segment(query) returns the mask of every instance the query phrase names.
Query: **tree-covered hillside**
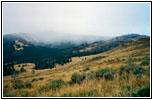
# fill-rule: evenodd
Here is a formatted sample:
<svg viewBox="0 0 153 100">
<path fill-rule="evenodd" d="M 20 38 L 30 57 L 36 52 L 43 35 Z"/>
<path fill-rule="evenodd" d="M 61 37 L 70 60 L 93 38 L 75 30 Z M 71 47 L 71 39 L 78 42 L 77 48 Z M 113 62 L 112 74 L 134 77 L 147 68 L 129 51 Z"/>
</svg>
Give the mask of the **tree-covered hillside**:
<svg viewBox="0 0 153 100">
<path fill-rule="evenodd" d="M 34 63 L 35 65 L 35 69 L 39 69 L 52 68 L 56 65 L 54 64 L 59 64 L 63 65 L 71 61 L 71 57 L 81 56 L 85 56 L 89 55 L 96 54 L 107 51 L 116 47 L 119 45 L 123 45 L 127 43 L 130 43 L 141 37 L 141 38 L 145 36 L 137 35 L 131 35 L 131 38 L 128 34 L 128 38 L 127 36 L 122 36 L 122 38 L 114 38 L 109 40 L 103 41 L 99 41 L 92 43 L 85 43 L 75 47 L 73 46 L 75 45 L 69 46 L 66 48 L 59 48 L 47 47 L 46 45 L 42 46 L 36 45 L 31 42 L 26 38 L 26 39 L 24 38 L 12 36 L 6 36 L 4 37 L 3 46 L 3 60 L 4 66 L 2 67 L 5 67 L 3 71 L 4 73 L 4 75 L 8 75 L 14 72 L 11 71 L 14 71 L 13 64 L 22 63 Z M 15 48 L 19 48 L 20 49 L 17 49 Z M 11 64 L 12 66 L 9 65 Z M 71 43 L 69 44 L 71 45 Z"/>
</svg>

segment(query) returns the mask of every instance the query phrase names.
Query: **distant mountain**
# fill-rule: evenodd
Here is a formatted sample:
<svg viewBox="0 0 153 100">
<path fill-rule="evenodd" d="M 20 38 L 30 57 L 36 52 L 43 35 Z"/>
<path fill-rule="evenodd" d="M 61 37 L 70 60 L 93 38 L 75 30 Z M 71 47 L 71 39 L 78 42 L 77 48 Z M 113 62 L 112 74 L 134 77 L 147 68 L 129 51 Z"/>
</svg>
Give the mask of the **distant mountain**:
<svg viewBox="0 0 153 100">
<path fill-rule="evenodd" d="M 144 35 L 140 35 L 135 33 L 132 34 L 128 34 L 116 37 L 117 38 L 118 38 L 122 39 L 120 38 L 125 39 L 133 39 L 131 38 L 135 39 L 144 38 L 149 36 Z"/>
<path fill-rule="evenodd" d="M 118 46 L 119 45 L 123 45 L 127 43 L 130 43 L 137 40 L 141 38 L 145 38 L 148 37 L 148 36 L 136 34 L 128 34 L 126 35 L 118 36 L 108 40 L 102 41 L 98 41 L 91 43 L 85 43 L 77 47 L 76 48 L 73 52 L 76 53 L 80 52 L 82 57 L 82 55 L 92 54 L 95 54 L 103 52 L 114 48 Z"/>
<path fill-rule="evenodd" d="M 111 38 L 111 37 L 96 36 L 86 35 L 88 36 L 82 35 L 71 35 L 71 34 L 67 36 L 67 35 L 64 36 L 59 34 L 57 35 L 52 34 L 51 36 L 49 35 L 47 35 L 37 36 L 37 34 L 33 34 L 21 33 L 16 33 L 12 34 L 8 34 L 3 36 L 4 43 L 6 42 L 15 41 L 17 40 L 21 42 L 26 44 L 30 44 L 38 46 L 43 46 L 53 48 L 69 48 L 77 46 L 84 43 L 91 43 L 97 41 L 107 40 Z"/>
<path fill-rule="evenodd" d="M 3 41 L 4 43 L 12 41 L 17 41 L 15 40 L 22 41 L 24 43 L 33 44 L 34 45 L 38 45 L 38 41 L 28 34 L 26 33 L 16 33 L 12 34 L 7 34 L 3 36 Z"/>
</svg>

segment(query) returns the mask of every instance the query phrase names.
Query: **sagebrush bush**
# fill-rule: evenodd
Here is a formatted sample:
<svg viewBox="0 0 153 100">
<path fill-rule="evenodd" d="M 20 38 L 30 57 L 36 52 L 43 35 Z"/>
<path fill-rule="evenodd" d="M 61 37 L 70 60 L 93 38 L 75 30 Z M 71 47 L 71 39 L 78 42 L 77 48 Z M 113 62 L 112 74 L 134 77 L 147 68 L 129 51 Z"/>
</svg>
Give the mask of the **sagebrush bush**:
<svg viewBox="0 0 153 100">
<path fill-rule="evenodd" d="M 139 65 L 145 66 L 150 64 L 149 60 L 141 62 L 141 64 Z"/>
<path fill-rule="evenodd" d="M 145 73 L 145 69 L 140 66 L 122 66 L 120 69 L 119 74 L 121 75 L 125 72 L 129 74 L 130 72 L 134 74 L 135 75 L 141 75 Z"/>
<path fill-rule="evenodd" d="M 20 70 L 20 72 L 26 72 L 26 71 L 23 66 Z"/>
<path fill-rule="evenodd" d="M 27 80 L 25 83 L 25 87 L 27 88 L 31 88 L 32 86 L 32 85 L 31 81 Z"/>
<path fill-rule="evenodd" d="M 24 88 L 24 83 L 20 80 L 15 80 L 15 81 L 12 85 L 13 88 L 15 89 L 19 89 Z"/>
<path fill-rule="evenodd" d="M 85 73 L 83 74 L 74 73 L 71 78 L 72 83 L 79 83 L 80 85 L 81 81 L 82 81 L 86 79 L 86 74 Z"/>
<path fill-rule="evenodd" d="M 148 86 L 147 88 L 143 88 L 139 89 L 136 93 L 132 93 L 132 96 L 135 97 L 150 97 L 150 88 Z"/>
<path fill-rule="evenodd" d="M 129 73 L 134 71 L 134 67 L 136 66 L 121 66 L 120 69 L 119 74 L 121 75 L 125 72 L 129 74 Z"/>
<path fill-rule="evenodd" d="M 128 85 L 124 87 L 129 91 L 130 91 L 132 87 Z"/>
<path fill-rule="evenodd" d="M 136 75 L 141 75 L 145 73 L 145 69 L 140 66 L 136 67 L 135 68 L 133 74 Z"/>
<path fill-rule="evenodd" d="M 105 73 L 103 69 L 99 69 L 96 73 L 96 77 L 97 77 L 100 78 L 98 77 L 103 77 L 104 72 Z"/>
<path fill-rule="evenodd" d="M 87 71 L 91 69 L 89 67 L 85 67 L 87 68 L 83 69 L 83 71 Z"/>
<path fill-rule="evenodd" d="M 32 82 L 38 81 L 38 79 L 34 78 L 33 77 Z"/>
<path fill-rule="evenodd" d="M 114 79 L 114 74 L 110 72 L 106 72 L 105 74 L 104 72 L 104 77 L 106 80 L 110 80 Z"/>
<path fill-rule="evenodd" d="M 62 80 L 53 80 L 50 84 L 50 89 L 56 90 L 54 89 L 59 89 L 63 86 L 65 82 Z"/>
<path fill-rule="evenodd" d="M 43 80 L 45 78 L 41 77 L 40 76 L 39 80 Z"/>
<path fill-rule="evenodd" d="M 104 69 L 99 69 L 96 73 L 96 77 L 99 78 L 104 77 L 106 79 L 113 79 L 115 72 L 116 74 L 115 70 L 114 70 L 110 68 L 106 68 Z"/>
</svg>

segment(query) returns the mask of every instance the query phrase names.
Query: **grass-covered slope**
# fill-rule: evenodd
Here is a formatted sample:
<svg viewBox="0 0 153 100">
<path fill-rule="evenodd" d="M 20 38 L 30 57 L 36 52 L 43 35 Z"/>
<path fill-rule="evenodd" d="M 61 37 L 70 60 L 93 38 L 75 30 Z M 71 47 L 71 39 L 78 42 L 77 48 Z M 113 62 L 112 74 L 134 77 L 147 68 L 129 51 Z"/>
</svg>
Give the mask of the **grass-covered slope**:
<svg viewBox="0 0 153 100">
<path fill-rule="evenodd" d="M 63 65 L 56 65 L 56 67 L 52 69 L 33 70 L 34 64 L 21 64 L 15 65 L 14 69 L 19 71 L 16 77 L 7 76 L 3 76 L 3 96 L 7 97 L 13 96 L 13 97 L 17 96 L 26 97 L 24 96 L 33 97 L 50 97 L 54 96 L 59 97 L 112 97 L 146 97 L 150 96 L 150 38 L 143 38 L 131 43 L 117 46 L 118 47 L 103 53 L 88 56 L 78 57 L 73 57 L 71 62 Z M 21 73 L 22 66 L 26 71 Z"/>
</svg>

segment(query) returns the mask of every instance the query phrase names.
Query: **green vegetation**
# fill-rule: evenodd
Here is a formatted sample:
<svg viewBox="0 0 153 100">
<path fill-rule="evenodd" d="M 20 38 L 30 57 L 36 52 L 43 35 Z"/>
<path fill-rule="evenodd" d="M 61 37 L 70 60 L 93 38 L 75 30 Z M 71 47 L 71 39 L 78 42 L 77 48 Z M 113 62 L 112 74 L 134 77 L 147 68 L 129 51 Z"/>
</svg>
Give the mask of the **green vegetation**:
<svg viewBox="0 0 153 100">
<path fill-rule="evenodd" d="M 87 71 L 91 69 L 89 67 L 85 67 L 87 68 L 83 69 L 83 71 Z"/>
<path fill-rule="evenodd" d="M 41 77 L 40 76 L 39 80 L 43 80 L 45 78 Z"/>
<path fill-rule="evenodd" d="M 25 87 L 27 88 L 31 88 L 32 86 L 32 84 L 28 79 L 25 83 Z"/>
<path fill-rule="evenodd" d="M 20 72 L 26 72 L 26 71 L 23 66 L 20 70 Z"/>
<path fill-rule="evenodd" d="M 78 97 L 94 97 L 98 96 L 98 94 L 97 90 L 90 90 L 92 91 L 84 92 L 79 94 Z"/>
<path fill-rule="evenodd" d="M 73 97 L 72 94 L 73 93 L 66 93 L 62 95 L 60 96 L 62 97 Z"/>
<path fill-rule="evenodd" d="M 64 85 L 64 81 L 62 80 L 53 80 L 50 84 L 50 89 L 56 90 L 54 89 L 59 89 Z"/>
<path fill-rule="evenodd" d="M 146 72 L 146 71 L 143 67 L 139 66 L 122 66 L 120 69 L 119 74 L 120 72 L 120 76 L 121 75 L 125 72 L 129 74 L 130 72 L 134 74 L 135 75 L 139 75 L 140 76 Z"/>
<path fill-rule="evenodd" d="M 96 77 L 98 78 L 102 78 L 103 76 L 106 80 L 110 80 L 114 78 L 114 74 L 116 73 L 115 70 L 114 70 L 110 68 L 106 68 L 104 69 L 99 69 L 96 73 Z"/>
<path fill-rule="evenodd" d="M 79 83 L 80 84 L 84 79 L 85 81 L 86 75 L 87 74 L 82 74 L 74 73 L 71 78 L 72 83 Z"/>
<path fill-rule="evenodd" d="M 24 83 L 20 80 L 15 80 L 13 84 L 12 85 L 13 88 L 15 89 L 19 89 L 24 88 Z"/>
<path fill-rule="evenodd" d="M 28 97 L 29 96 L 29 92 L 25 91 L 21 91 L 21 96 L 24 97 Z"/>
<path fill-rule="evenodd" d="M 150 64 L 150 62 L 148 61 L 143 61 L 143 63 L 142 61 L 140 65 L 145 66 Z"/>
<path fill-rule="evenodd" d="M 12 87 L 15 89 L 30 88 L 32 87 L 32 84 L 28 79 L 25 83 L 20 80 L 16 80 L 14 81 L 13 82 Z"/>
<path fill-rule="evenodd" d="M 150 97 L 150 88 L 148 87 L 144 88 L 142 88 L 137 91 L 137 92 L 132 94 L 133 97 Z"/>
<path fill-rule="evenodd" d="M 4 63 L 3 66 L 3 74 L 4 76 L 13 74 L 14 70 L 15 71 L 14 67 L 14 63 Z"/>
<path fill-rule="evenodd" d="M 87 78 L 92 79 L 96 78 L 95 77 L 95 75 L 93 71 L 91 71 L 87 74 Z"/>
<path fill-rule="evenodd" d="M 32 82 L 38 81 L 38 79 L 34 78 L 33 77 Z"/>
</svg>

